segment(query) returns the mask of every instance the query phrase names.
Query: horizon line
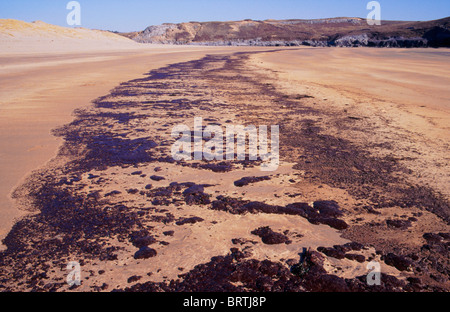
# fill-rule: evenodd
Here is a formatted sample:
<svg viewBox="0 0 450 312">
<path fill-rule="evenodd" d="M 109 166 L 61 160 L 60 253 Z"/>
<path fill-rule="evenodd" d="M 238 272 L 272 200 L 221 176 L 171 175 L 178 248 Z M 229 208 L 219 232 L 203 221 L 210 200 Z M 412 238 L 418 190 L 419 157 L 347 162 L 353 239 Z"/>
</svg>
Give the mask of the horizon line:
<svg viewBox="0 0 450 312">
<path fill-rule="evenodd" d="M 153 24 L 146 26 L 143 30 L 144 30 L 149 27 L 154 26 L 172 24 L 199 23 L 226 23 L 233 22 L 252 21 L 256 22 L 277 21 L 305 21 L 333 19 L 339 19 L 343 18 L 352 19 L 358 19 L 365 20 L 366 18 L 359 17 L 339 16 L 334 17 L 312 18 L 299 18 L 277 19 L 251 19 L 251 18 L 235 20 L 215 20 L 197 21 L 175 22 L 166 22 L 159 24 Z M 80 28 L 95 30 L 124 33 L 137 32 L 142 30 L 122 31 L 114 30 L 110 29 L 92 28 L 81 25 L 77 26 L 62 25 L 49 23 L 44 20 L 34 20 L 30 22 L 21 19 L 9 18 L 0 18 L 0 20 L 11 20 L 20 21 L 26 23 L 31 23 L 42 22 L 50 25 L 73 29 Z M 450 18 L 450 16 L 446 16 L 441 18 L 429 20 L 385 20 L 381 19 L 382 22 L 425 22 L 436 21 L 448 18 Z"/>
</svg>

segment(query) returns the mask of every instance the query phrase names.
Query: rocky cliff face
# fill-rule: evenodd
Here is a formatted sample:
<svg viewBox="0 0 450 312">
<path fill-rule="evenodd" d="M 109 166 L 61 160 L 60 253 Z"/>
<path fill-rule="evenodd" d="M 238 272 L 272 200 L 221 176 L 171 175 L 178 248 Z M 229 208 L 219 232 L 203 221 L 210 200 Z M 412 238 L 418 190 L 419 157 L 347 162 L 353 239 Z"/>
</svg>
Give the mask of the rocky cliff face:
<svg viewBox="0 0 450 312">
<path fill-rule="evenodd" d="M 450 47 L 450 17 L 434 21 L 420 22 L 384 21 L 381 26 L 369 26 L 363 18 L 342 18 L 307 20 L 273 20 L 257 21 L 249 20 L 230 22 L 194 22 L 175 24 L 166 24 L 149 27 L 143 31 L 125 35 L 136 41 L 142 43 L 183 44 L 210 45 L 244 45 L 267 46 L 296 46 L 300 45 L 317 46 L 329 46 L 352 47 L 359 46 L 382 47 Z"/>
</svg>

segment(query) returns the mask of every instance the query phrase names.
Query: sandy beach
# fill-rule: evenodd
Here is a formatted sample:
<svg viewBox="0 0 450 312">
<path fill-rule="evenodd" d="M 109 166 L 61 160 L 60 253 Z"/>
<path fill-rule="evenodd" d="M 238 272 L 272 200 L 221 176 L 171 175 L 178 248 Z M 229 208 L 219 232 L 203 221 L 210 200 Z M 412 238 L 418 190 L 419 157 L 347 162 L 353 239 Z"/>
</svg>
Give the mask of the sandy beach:
<svg viewBox="0 0 450 312">
<path fill-rule="evenodd" d="M 219 53 L 231 50 L 226 48 L 170 47 L 160 45 L 146 46 L 135 45 L 132 43 L 118 44 L 112 49 L 92 47 L 85 42 L 81 45 L 59 43 L 50 48 L 44 42 L 34 43 L 32 42 L 6 49 L 0 54 L 1 81 L 0 104 L 0 141 L 1 175 L 0 180 L 0 237 L 3 239 L 12 226 L 14 220 L 22 215 L 22 211 L 11 199 L 11 193 L 32 171 L 42 166 L 55 155 L 62 141 L 51 134 L 51 130 L 72 121 L 74 110 L 89 105 L 92 100 L 103 95 L 122 82 L 138 77 L 151 70 L 173 63 L 199 58 L 209 53 Z M 81 51 L 73 53 L 74 48 Z"/>
<path fill-rule="evenodd" d="M 325 105 L 330 109 L 335 109 L 340 112 L 345 111 L 349 117 L 376 120 L 368 116 L 377 116 L 379 128 L 384 128 L 378 137 L 371 132 L 371 138 L 361 136 L 362 144 L 367 144 L 369 139 L 376 141 L 386 140 L 395 141 L 399 148 L 391 151 L 399 158 L 403 155 L 403 160 L 407 166 L 419 173 L 411 178 L 431 186 L 449 198 L 450 194 L 450 176 L 448 170 L 441 170 L 448 167 L 450 158 L 448 157 L 450 128 L 448 122 L 450 118 L 450 97 L 447 88 L 450 83 L 450 67 L 447 63 L 450 53 L 448 49 L 433 50 L 427 49 L 406 50 L 402 49 L 303 49 L 256 56 L 255 64 L 274 71 L 280 78 L 279 87 L 293 93 L 310 93 L 328 100 Z M 414 161 L 408 162 L 409 154 L 413 149 L 416 155 Z"/>
<path fill-rule="evenodd" d="M 450 174 L 449 167 L 450 76 L 449 49 L 417 49 L 230 47 L 139 45 L 118 38 L 114 49 L 106 38 L 103 47 L 94 49 L 86 37 L 82 48 L 79 41 L 64 39 L 57 49 L 41 38 L 27 51 L 27 40 L 0 51 L 0 234 L 4 244 L 0 259 L 0 290 L 31 291 L 449 291 L 448 262 Z M 275 172 L 261 172 L 258 160 L 175 161 L 170 150 L 176 139 L 171 135 L 173 127 L 183 124 L 193 129 L 194 117 L 202 117 L 206 125 L 278 125 L 280 129 L 280 164 Z M 374 261 L 380 264 L 383 284 L 371 289 L 366 283 L 367 266 Z M 66 282 L 67 264 L 74 261 L 81 265 L 82 285 L 72 286 Z"/>
</svg>

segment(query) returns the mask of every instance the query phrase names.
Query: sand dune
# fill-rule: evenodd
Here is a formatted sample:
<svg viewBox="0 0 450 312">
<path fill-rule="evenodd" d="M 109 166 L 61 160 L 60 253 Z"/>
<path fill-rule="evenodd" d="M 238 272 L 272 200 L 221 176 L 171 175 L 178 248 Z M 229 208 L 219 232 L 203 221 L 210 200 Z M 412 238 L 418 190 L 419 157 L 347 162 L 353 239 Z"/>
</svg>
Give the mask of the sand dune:
<svg viewBox="0 0 450 312">
<path fill-rule="evenodd" d="M 75 52 L 79 51 L 119 49 L 123 50 L 130 49 L 135 49 L 140 46 L 131 40 L 107 31 L 84 29 L 86 28 L 72 28 L 57 26 L 38 21 L 30 23 L 9 19 L 0 19 L 0 54 L 8 53 L 12 54 L 23 53 L 29 54 L 36 53 Z"/>
</svg>

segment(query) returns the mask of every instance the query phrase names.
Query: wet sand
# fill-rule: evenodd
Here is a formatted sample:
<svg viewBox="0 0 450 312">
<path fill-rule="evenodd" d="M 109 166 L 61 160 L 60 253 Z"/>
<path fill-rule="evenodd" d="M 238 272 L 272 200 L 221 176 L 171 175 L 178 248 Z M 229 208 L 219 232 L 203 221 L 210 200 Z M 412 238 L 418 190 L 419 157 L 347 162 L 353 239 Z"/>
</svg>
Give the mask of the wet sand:
<svg viewBox="0 0 450 312">
<path fill-rule="evenodd" d="M 447 89 L 450 84 L 450 49 L 342 49 L 338 48 L 324 49 L 319 48 L 288 51 L 271 54 L 260 54 L 255 57 L 255 64 L 274 71 L 280 82 L 277 86 L 288 92 L 312 94 L 319 98 L 327 99 L 326 105 L 331 109 L 346 113 L 349 117 L 367 119 L 377 115 L 379 127 L 385 129 L 359 139 L 381 142 L 390 140 L 398 144 L 399 148 L 391 151 L 409 167 L 420 173 L 411 178 L 432 187 L 450 198 L 449 146 L 450 128 L 450 94 Z M 350 134 L 347 138 L 357 139 Z"/>
<path fill-rule="evenodd" d="M 412 114 L 411 118 L 404 120 L 405 125 L 440 139 L 447 138 L 449 129 L 448 122 L 450 106 L 450 97 L 447 89 L 450 82 L 450 66 L 448 62 L 450 55 L 450 49 L 346 49 L 334 48 L 328 49 L 318 48 L 316 49 L 302 49 L 257 56 L 263 62 L 262 66 L 278 71 L 283 79 L 294 84 L 300 88 L 320 87 L 324 90 L 334 91 L 335 95 L 348 96 L 370 105 L 374 105 L 371 101 L 375 100 L 377 105 L 392 104 Z M 414 121 L 415 114 L 429 122 L 432 126 L 426 126 L 422 124 L 406 123 Z"/>
</svg>

